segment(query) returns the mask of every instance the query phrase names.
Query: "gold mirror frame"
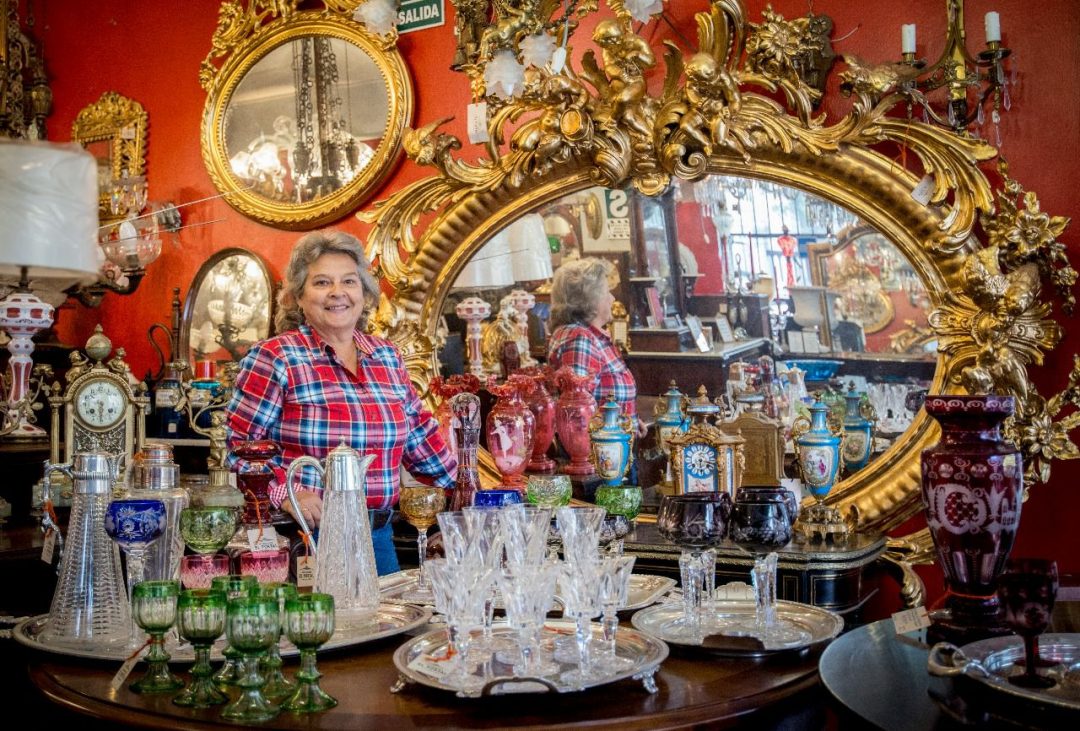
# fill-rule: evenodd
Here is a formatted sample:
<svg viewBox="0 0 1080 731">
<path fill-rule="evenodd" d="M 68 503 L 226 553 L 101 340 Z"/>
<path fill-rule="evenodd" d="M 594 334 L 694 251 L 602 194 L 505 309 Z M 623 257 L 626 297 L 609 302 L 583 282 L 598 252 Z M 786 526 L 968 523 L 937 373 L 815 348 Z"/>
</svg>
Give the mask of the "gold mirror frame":
<svg viewBox="0 0 1080 731">
<path fill-rule="evenodd" d="M 148 114 L 139 102 L 110 91 L 103 94 L 98 101 L 81 109 L 72 125 L 72 141 L 85 147 L 91 143 L 105 141 L 109 146 L 109 163 L 112 181 L 119 181 L 127 177 L 132 178 L 145 175 Z M 104 188 L 100 191 L 99 214 L 102 220 L 116 219 L 110 208 L 109 191 Z"/>
<path fill-rule="evenodd" d="M 200 83 L 207 92 L 201 132 L 202 156 L 214 185 L 237 211 L 257 221 L 284 229 L 311 229 L 338 218 L 354 209 L 376 190 L 391 171 L 400 154 L 402 137 L 413 116 L 414 94 L 411 78 L 396 45 L 396 31 L 380 37 L 350 18 L 359 1 L 326 0 L 324 11 L 296 11 L 297 0 L 288 0 L 267 4 L 254 0 L 226 0 L 222 5 L 210 52 L 200 68 Z M 356 46 L 373 61 L 385 83 L 388 96 L 388 114 L 385 132 L 370 161 L 357 176 L 336 191 L 304 203 L 283 203 L 258 194 L 238 180 L 232 171 L 225 143 L 225 127 L 229 103 L 238 86 L 252 67 L 276 48 L 293 40 L 311 36 L 336 38 Z M 219 69 L 214 63 L 224 58 Z"/>
<path fill-rule="evenodd" d="M 451 157 L 461 142 L 435 130 L 445 119 L 406 133 L 404 144 L 409 157 L 439 173 L 413 184 L 357 216 L 373 225 L 368 246 L 395 295 L 381 307 L 373 327 L 397 343 L 422 393 L 436 370 L 435 330 L 443 300 L 463 266 L 487 239 L 517 216 L 568 193 L 597 184 L 616 186 L 628 182 L 650 196 L 664 191 L 674 176 L 692 181 L 710 173 L 748 176 L 794 186 L 853 210 L 899 247 L 920 276 L 932 298 L 930 322 L 940 345 L 932 391 L 992 391 L 1017 395 L 1018 411 L 1008 432 L 1030 458 L 1029 468 L 1053 456 L 1079 456 L 1050 443 L 1050 436 L 1077 425 L 1069 417 L 1053 422 L 1062 405 L 1080 400 L 1071 390 L 1047 400 L 1038 395 L 1026 372 L 1061 340 L 1061 327 L 1050 318 L 1051 305 L 1038 299 L 1043 278 L 1053 282 L 1068 313 L 1074 304 L 1071 288 L 1077 277 L 1057 240 L 1068 220 L 1041 213 L 1037 198 L 1010 179 L 1002 163 L 1003 187 L 995 192 L 980 165 L 998 156 L 987 142 L 888 113 L 902 107 L 902 98 L 872 70 L 852 66 L 841 75 L 854 100 L 850 114 L 830 125 L 810 111 L 819 94 L 799 79 L 788 41 L 806 35 L 806 19 L 790 21 L 767 9 L 765 23 L 750 24 L 740 0 L 714 0 L 696 17 L 700 52 L 685 59 L 672 47 L 665 58 L 668 72 L 662 93 L 629 99 L 618 91 L 645 65 L 622 0 L 609 0 L 615 18 L 608 26 L 603 65 L 587 52 L 580 72 L 530 71 L 522 97 L 496 105 L 489 122 L 489 158 L 469 165 Z M 833 489 L 828 501 L 847 513 L 853 507 L 861 529 L 888 531 L 919 511 L 919 451 L 937 440 L 937 428 L 921 410 L 908 430 L 883 456 Z M 907 149 L 909 169 L 897 165 L 889 144 Z M 432 212 L 426 229 L 416 237 L 417 220 Z M 978 221 L 989 245 L 979 244 L 975 227 Z M 1031 476 L 1046 480 L 1050 470 L 1039 467 Z M 507 146 L 503 132 L 509 122 L 515 123 Z M 611 32 L 627 41 L 611 45 Z M 1047 421 L 1059 430 L 1038 431 Z M 926 205 L 915 200 L 926 190 Z"/>
</svg>

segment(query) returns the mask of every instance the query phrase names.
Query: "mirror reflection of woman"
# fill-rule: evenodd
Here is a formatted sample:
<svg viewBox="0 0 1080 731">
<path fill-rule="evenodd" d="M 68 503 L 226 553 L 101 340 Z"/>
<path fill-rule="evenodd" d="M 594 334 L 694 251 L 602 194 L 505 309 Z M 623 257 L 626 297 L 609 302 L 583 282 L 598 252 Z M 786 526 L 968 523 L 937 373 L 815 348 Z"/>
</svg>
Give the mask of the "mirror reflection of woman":
<svg viewBox="0 0 1080 731">
<path fill-rule="evenodd" d="M 278 335 L 253 346 L 241 363 L 228 413 L 229 446 L 250 440 L 268 439 L 279 443 L 283 454 L 272 463 L 275 476 L 270 488 L 271 503 L 293 512 L 286 498 L 285 473 L 290 462 L 304 454 L 321 460 L 342 441 L 363 455 L 376 454 L 365 483 L 368 506 L 372 511 L 372 536 L 379 575 L 398 571 L 389 518 L 398 496 L 401 466 L 422 482 L 453 489 L 456 463 L 430 412 L 424 409 L 394 344 L 363 332 L 367 314 L 377 303 L 380 292 L 358 239 L 342 232 L 312 232 L 296 242 L 286 270 L 275 321 Z M 304 520 L 318 526 L 322 512 L 321 485 L 314 470 L 304 468 L 297 497 Z M 232 470 L 243 467 L 232 457 Z"/>
<path fill-rule="evenodd" d="M 548 363 L 554 370 L 569 365 L 577 375 L 599 374 L 593 394 L 598 404 L 613 394 L 623 414 L 636 418 L 636 382 L 605 329 L 612 319 L 612 306 L 615 300 L 610 288 L 613 266 L 609 261 L 596 258 L 583 258 L 564 263 L 554 274 L 551 292 L 551 314 L 549 324 L 552 329 L 548 347 Z M 644 423 L 637 419 L 637 436 L 644 437 L 646 430 Z"/>
</svg>

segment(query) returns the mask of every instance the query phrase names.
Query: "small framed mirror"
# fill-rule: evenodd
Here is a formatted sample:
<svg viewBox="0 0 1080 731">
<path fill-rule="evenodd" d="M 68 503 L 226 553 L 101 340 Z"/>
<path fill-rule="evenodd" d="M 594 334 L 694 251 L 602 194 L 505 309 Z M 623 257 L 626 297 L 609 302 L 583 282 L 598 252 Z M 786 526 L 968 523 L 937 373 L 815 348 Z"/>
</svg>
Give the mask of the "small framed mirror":
<svg viewBox="0 0 1080 731">
<path fill-rule="evenodd" d="M 284 13 L 276 19 L 267 11 L 264 25 L 253 24 L 247 37 L 238 40 L 220 25 L 214 37 L 214 49 L 203 65 L 201 79 L 208 93 L 202 130 L 203 157 L 214 184 L 237 211 L 264 223 L 285 229 L 309 229 L 338 218 L 357 207 L 378 187 L 398 158 L 403 131 L 412 121 L 413 95 L 411 79 L 391 37 L 377 36 L 346 16 L 326 10 Z M 227 56 L 219 70 L 209 61 L 220 56 Z"/>
<path fill-rule="evenodd" d="M 148 115 L 140 103 L 114 92 L 105 92 L 99 100 L 80 110 L 72 126 L 72 141 L 81 145 L 94 156 L 98 164 L 98 180 L 100 193 L 99 214 L 103 221 L 116 219 L 119 214 L 113 212 L 110 196 L 117 183 L 145 176 Z"/>
<path fill-rule="evenodd" d="M 201 361 L 235 361 L 243 357 L 254 343 L 269 337 L 272 323 L 273 284 L 265 263 L 258 255 L 241 248 L 227 248 L 216 253 L 199 269 L 188 292 L 183 309 L 179 352 L 191 364 Z"/>
</svg>

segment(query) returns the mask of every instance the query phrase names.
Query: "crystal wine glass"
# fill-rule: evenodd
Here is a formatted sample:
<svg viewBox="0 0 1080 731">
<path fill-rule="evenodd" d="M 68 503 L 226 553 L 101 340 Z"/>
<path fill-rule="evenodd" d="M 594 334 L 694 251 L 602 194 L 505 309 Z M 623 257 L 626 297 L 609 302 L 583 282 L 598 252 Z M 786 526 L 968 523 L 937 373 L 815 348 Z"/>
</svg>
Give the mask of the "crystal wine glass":
<svg viewBox="0 0 1080 731">
<path fill-rule="evenodd" d="M 577 651 L 577 667 L 564 673 L 560 679 L 579 690 L 583 690 L 593 676 L 593 663 L 590 651 L 592 636 L 591 619 L 601 614 L 600 594 L 601 582 L 601 564 L 595 547 L 589 555 L 580 555 L 572 562 L 565 562 L 559 582 L 560 597 L 563 604 L 563 616 L 575 620 L 575 639 Z"/>
<path fill-rule="evenodd" d="M 225 703 L 229 700 L 210 679 L 213 673 L 210 663 L 210 653 L 212 645 L 225 632 L 226 610 L 226 598 L 223 593 L 202 588 L 185 590 L 180 593 L 178 601 L 178 625 L 180 637 L 192 644 L 195 655 L 195 663 L 190 672 L 193 680 L 190 686 L 172 700 L 174 704 L 187 707 L 203 708 Z"/>
<path fill-rule="evenodd" d="M 600 660 L 600 666 L 611 672 L 621 671 L 632 665 L 630 660 L 618 656 L 616 652 L 616 638 L 618 623 L 617 610 L 627 604 L 630 580 L 636 557 L 611 554 L 601 557 L 600 574 L 600 602 L 603 609 L 603 617 L 602 621 L 605 651 Z"/>
<path fill-rule="evenodd" d="M 498 584 L 503 598 L 508 625 L 518 631 L 518 648 L 523 662 L 513 669 L 518 677 L 543 677 L 558 670 L 557 665 L 540 657 L 540 635 L 548 612 L 551 608 L 556 584 L 562 568 L 561 562 L 546 561 L 538 565 L 530 566 L 509 564 L 498 574 Z"/>
<path fill-rule="evenodd" d="M 180 572 L 180 579 L 185 589 L 209 589 L 213 579 L 218 576 L 223 576 L 229 574 L 229 557 L 224 554 L 194 554 L 181 557 Z"/>
<path fill-rule="evenodd" d="M 133 597 L 133 587 L 146 578 L 146 564 L 145 559 L 147 548 L 164 533 L 167 522 L 167 514 L 164 502 L 160 500 L 134 499 L 115 499 L 109 503 L 104 518 L 104 527 L 106 534 L 116 542 L 126 555 L 127 561 L 127 593 L 130 607 Z M 133 619 L 129 641 L 134 645 L 137 641 Z"/>
<path fill-rule="evenodd" d="M 180 527 L 181 535 L 188 547 L 199 554 L 213 554 L 224 548 L 232 538 L 238 525 L 239 515 L 237 508 L 229 506 L 210 506 L 208 507 L 189 507 L 182 510 L 180 516 Z"/>
<path fill-rule="evenodd" d="M 280 633 L 280 613 L 277 599 L 250 595 L 227 600 L 226 634 L 230 645 L 242 654 L 242 673 L 235 684 L 241 688 L 241 694 L 221 712 L 222 717 L 228 720 L 243 723 L 260 723 L 274 718 L 279 711 L 278 707 L 270 703 L 261 691 L 266 681 L 259 671 L 259 661 L 278 640 Z"/>
<path fill-rule="evenodd" d="M 521 503 L 521 495 L 516 489 L 501 488 L 496 489 L 483 489 L 475 492 L 473 500 L 473 506 L 484 508 L 496 508 L 505 507 Z"/>
<path fill-rule="evenodd" d="M 321 676 L 316 667 L 316 650 L 331 638 L 335 629 L 335 609 L 333 595 L 318 593 L 311 593 L 290 598 L 285 601 L 286 636 L 301 652 L 301 666 L 296 675 L 298 686 L 292 696 L 282 703 L 282 709 L 301 713 L 322 711 L 337 706 L 337 701 L 322 690 L 318 682 Z"/>
<path fill-rule="evenodd" d="M 427 530 L 437 521 L 437 515 L 445 509 L 446 505 L 445 491 L 440 487 L 418 486 L 404 487 L 400 489 L 399 508 L 407 522 L 417 530 L 417 543 L 419 574 L 416 587 L 408 593 L 405 598 L 414 601 L 432 601 L 430 582 L 425 573 L 425 563 L 428 539 Z"/>
<path fill-rule="evenodd" d="M 144 694 L 171 692 L 183 687 L 185 683 L 168 669 L 170 655 L 165 649 L 164 635 L 176 622 L 180 587 L 178 581 L 144 581 L 134 586 L 132 598 L 132 613 L 137 624 L 150 635 L 150 649 L 146 656 L 147 669 L 143 677 L 131 684 L 130 688 L 133 692 Z"/>
<path fill-rule="evenodd" d="M 245 597 L 258 590 L 258 581 L 256 577 L 249 575 L 228 574 L 223 576 L 215 577 L 211 580 L 211 590 L 225 594 L 227 600 L 240 597 Z M 223 650 L 225 661 L 222 666 L 213 676 L 213 681 L 220 685 L 228 685 L 235 684 L 239 676 L 239 661 L 241 654 L 228 643 Z"/>
<path fill-rule="evenodd" d="M 281 547 L 275 550 L 254 552 L 250 551 L 240 554 L 241 574 L 254 576 L 260 584 L 277 583 L 285 582 L 288 578 L 289 571 L 290 555 L 289 548 Z"/>
<path fill-rule="evenodd" d="M 526 489 L 526 497 L 529 502 L 538 507 L 554 509 L 568 505 L 572 497 L 572 485 L 569 475 L 532 475 L 527 478 Z"/>
<path fill-rule="evenodd" d="M 263 695 L 273 703 L 279 703 L 291 695 L 295 691 L 296 685 L 285 677 L 281 669 L 283 665 L 279 649 L 280 636 L 285 632 L 286 625 L 285 610 L 286 601 L 298 595 L 297 587 L 293 584 L 284 582 L 267 582 L 260 585 L 259 592 L 260 596 L 277 601 L 279 609 L 279 621 L 281 629 L 278 636 L 278 641 L 271 645 L 267 654 L 263 660 L 263 666 L 266 676 L 266 683 L 263 689 Z"/>
<path fill-rule="evenodd" d="M 1025 653 L 1025 669 L 1023 675 L 1016 675 L 1008 677 L 1009 683 L 1026 688 L 1048 688 L 1055 685 L 1055 680 L 1038 674 L 1039 662 L 1037 644 L 1037 637 L 1048 628 L 1055 600 L 1058 581 L 1056 561 L 1044 559 L 1025 558 L 1009 560 L 998 580 L 998 593 L 1002 603 L 1006 625 L 1023 638 Z"/>
</svg>

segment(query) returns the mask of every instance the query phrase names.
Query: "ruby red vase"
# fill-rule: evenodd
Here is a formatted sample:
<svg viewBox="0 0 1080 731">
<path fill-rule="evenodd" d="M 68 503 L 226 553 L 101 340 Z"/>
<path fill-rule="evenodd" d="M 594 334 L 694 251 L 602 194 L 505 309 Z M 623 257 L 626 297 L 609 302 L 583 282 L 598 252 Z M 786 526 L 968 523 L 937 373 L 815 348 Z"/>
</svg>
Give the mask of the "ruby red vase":
<svg viewBox="0 0 1080 731">
<path fill-rule="evenodd" d="M 596 377 L 595 373 L 579 376 L 568 366 L 564 366 L 555 373 L 555 382 L 561 393 L 555 405 L 555 429 L 561 445 L 570 457 L 570 462 L 561 469 L 565 474 L 585 476 L 594 474 L 595 470 L 589 458 L 591 453 L 591 444 L 589 425 L 597 407 L 592 391 Z"/>
<path fill-rule="evenodd" d="M 545 366 L 533 366 L 519 372 L 532 378 L 534 383 L 533 392 L 524 400 L 535 418 L 535 423 L 532 455 L 527 467 L 528 472 L 539 473 L 549 473 L 555 470 L 555 462 L 546 455 L 553 440 L 555 432 L 555 402 L 546 386 L 547 382 L 550 377 L 550 369 Z"/>
<path fill-rule="evenodd" d="M 485 424 L 485 433 L 489 452 L 501 474 L 501 486 L 517 490 L 524 495 L 525 484 L 523 475 L 532 453 L 535 418 L 523 399 L 523 395 L 532 391 L 533 383 L 531 378 L 518 374 L 510 375 L 506 384 L 489 386 L 489 391 L 499 398 L 488 415 Z"/>
<path fill-rule="evenodd" d="M 945 602 L 952 615 L 945 620 L 961 628 L 996 624 L 1000 610 L 996 594 L 997 580 L 1011 551 L 1019 524 L 1023 491 L 1023 466 L 1020 451 L 1000 437 L 1000 425 L 1014 410 L 1014 399 L 1010 396 L 929 395 L 924 404 L 927 413 L 940 423 L 942 431 L 940 443 L 922 451 L 922 495 L 926 518 L 949 595 Z"/>
</svg>

